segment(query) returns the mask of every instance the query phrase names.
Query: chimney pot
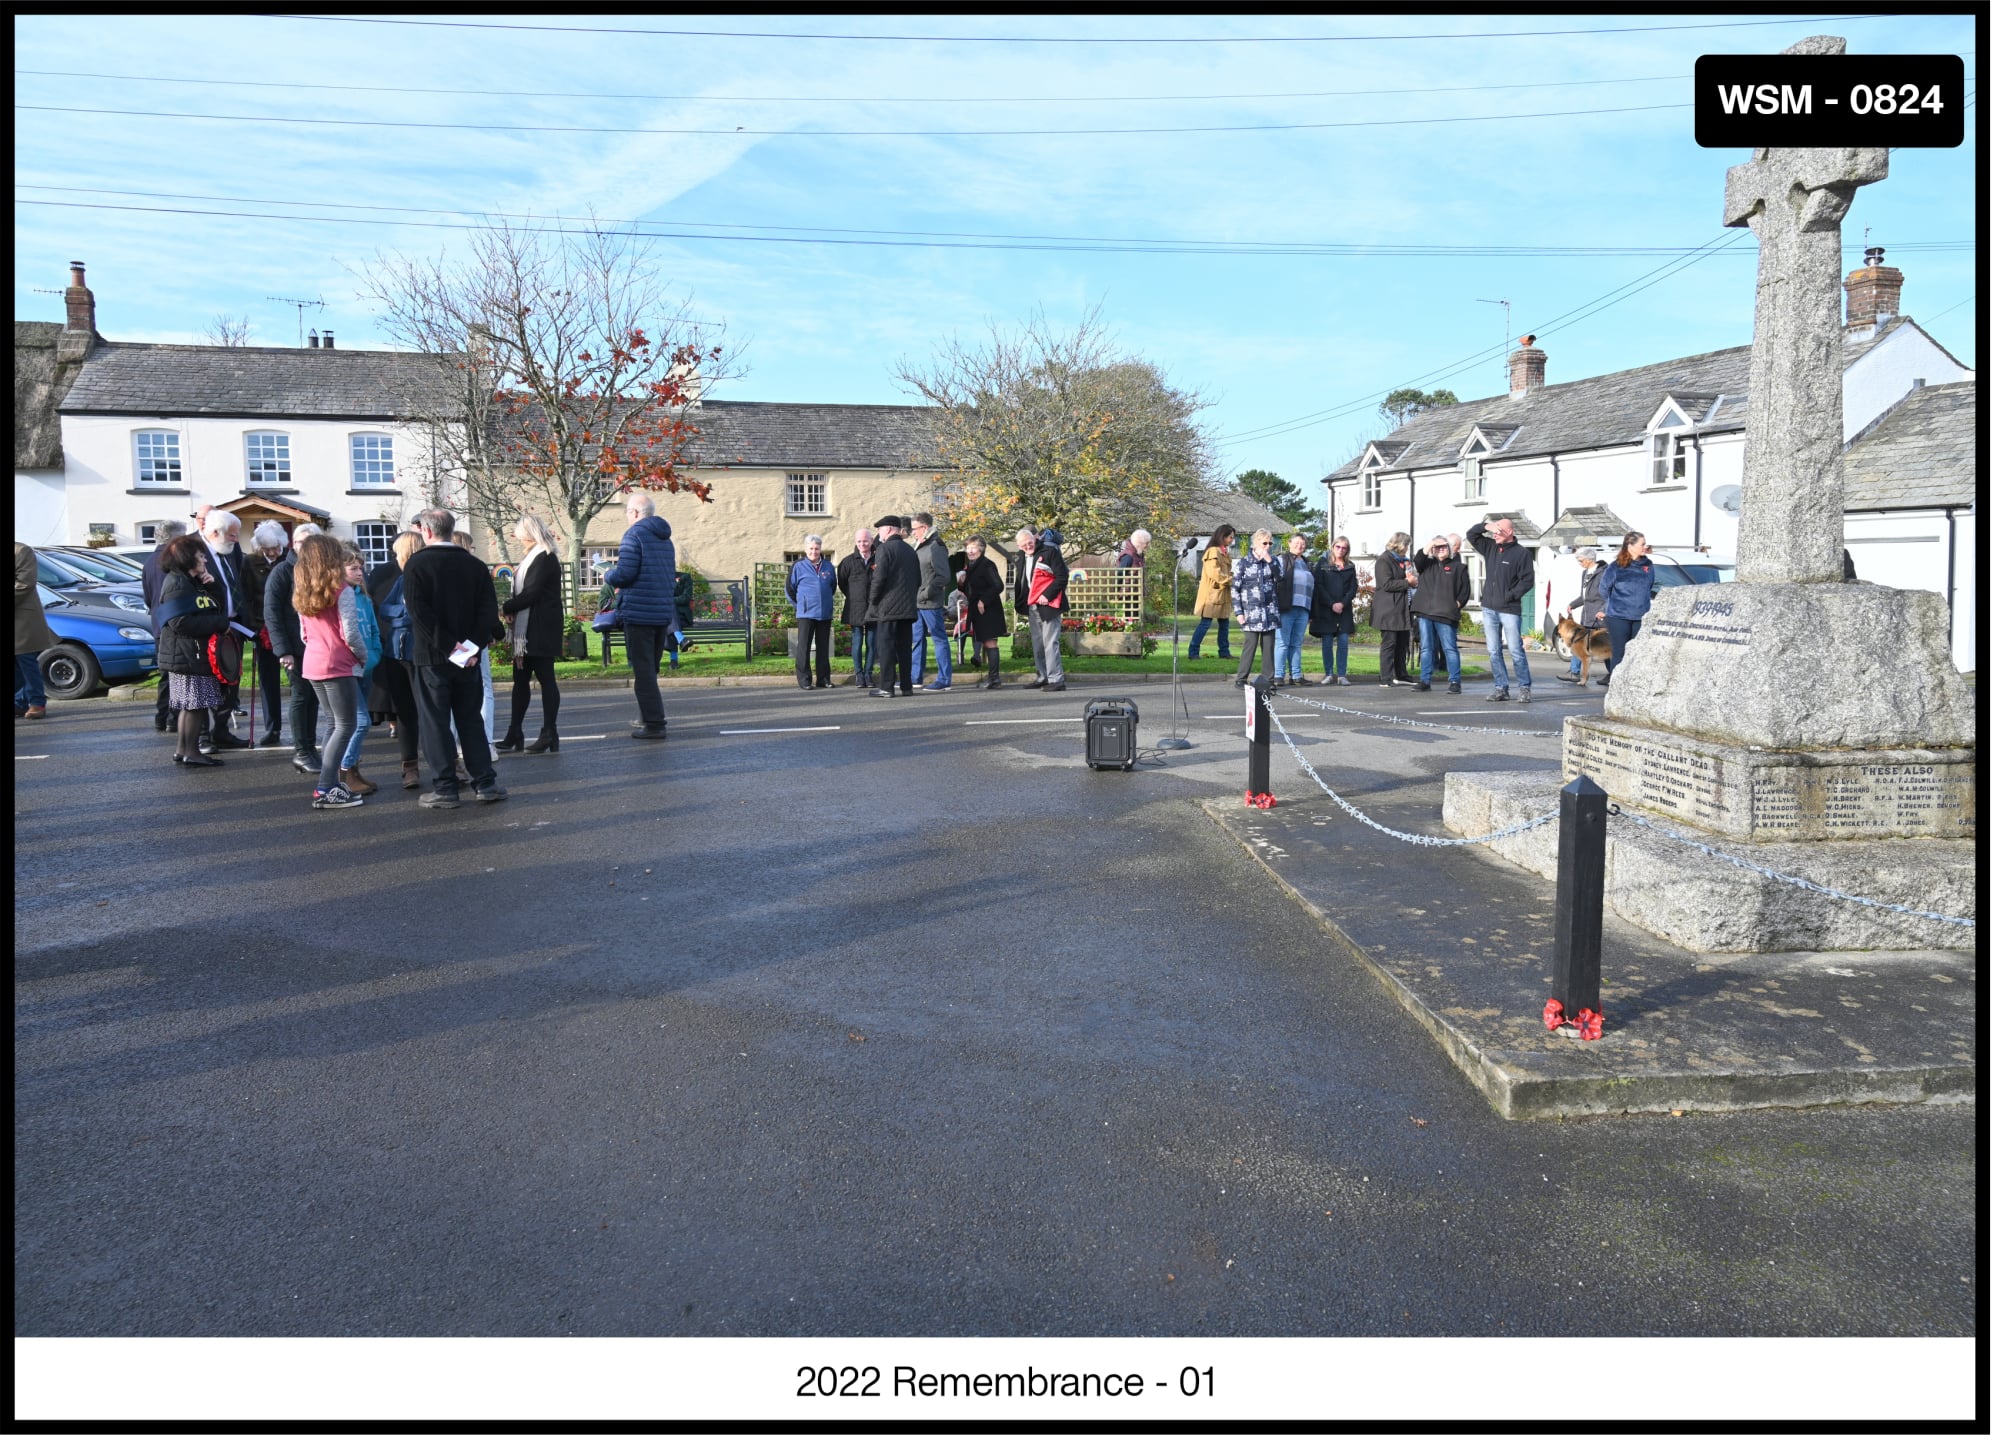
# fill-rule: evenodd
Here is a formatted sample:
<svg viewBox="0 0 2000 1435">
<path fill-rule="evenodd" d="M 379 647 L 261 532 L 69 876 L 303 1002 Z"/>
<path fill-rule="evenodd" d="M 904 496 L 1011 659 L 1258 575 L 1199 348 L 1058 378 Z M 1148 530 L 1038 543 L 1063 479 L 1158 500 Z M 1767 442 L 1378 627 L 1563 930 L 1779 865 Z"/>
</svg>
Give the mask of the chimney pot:
<svg viewBox="0 0 2000 1435">
<path fill-rule="evenodd" d="M 315 349 L 320 348 L 320 337 L 317 329 L 309 330 L 308 347 Z"/>
<path fill-rule="evenodd" d="M 1879 328 L 1883 322 L 1896 317 L 1900 311 L 1900 292 L 1904 277 L 1901 271 L 1884 264 L 1884 247 L 1872 246 L 1865 251 L 1865 267 L 1849 272 L 1844 283 L 1847 299 L 1846 329 L 1850 331 Z"/>
<path fill-rule="evenodd" d="M 1520 339 L 1520 347 L 1508 353 L 1510 397 L 1517 398 L 1544 386 L 1546 358 L 1545 352 L 1533 347 L 1534 334 Z"/>
<path fill-rule="evenodd" d="M 83 261 L 70 261 L 70 286 L 64 291 L 65 305 L 65 325 L 57 340 L 57 358 L 59 363 L 82 359 L 87 356 L 96 339 L 94 296 L 84 282 L 85 270 Z"/>
<path fill-rule="evenodd" d="M 334 331 L 324 331 L 322 338 L 322 347 L 326 349 L 330 349 L 334 348 Z"/>
</svg>

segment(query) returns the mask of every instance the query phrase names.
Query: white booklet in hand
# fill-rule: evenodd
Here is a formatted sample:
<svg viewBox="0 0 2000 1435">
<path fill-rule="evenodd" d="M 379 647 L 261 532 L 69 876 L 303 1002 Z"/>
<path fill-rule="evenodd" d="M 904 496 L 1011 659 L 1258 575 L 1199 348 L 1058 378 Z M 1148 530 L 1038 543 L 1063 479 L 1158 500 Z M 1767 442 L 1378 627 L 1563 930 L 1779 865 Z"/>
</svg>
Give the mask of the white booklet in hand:
<svg viewBox="0 0 2000 1435">
<path fill-rule="evenodd" d="M 469 641 L 461 641 L 449 655 L 449 661 L 462 668 L 469 666 L 477 658 L 480 648 Z"/>
</svg>

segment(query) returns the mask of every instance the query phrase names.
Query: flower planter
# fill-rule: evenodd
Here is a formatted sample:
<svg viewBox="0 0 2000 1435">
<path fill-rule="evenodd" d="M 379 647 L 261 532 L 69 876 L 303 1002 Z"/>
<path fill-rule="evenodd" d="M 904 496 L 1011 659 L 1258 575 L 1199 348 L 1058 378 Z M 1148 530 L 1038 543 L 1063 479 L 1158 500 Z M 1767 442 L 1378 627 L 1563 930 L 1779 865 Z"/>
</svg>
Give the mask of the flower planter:
<svg viewBox="0 0 2000 1435">
<path fill-rule="evenodd" d="M 1130 632 L 1078 633 L 1065 632 L 1062 636 L 1062 651 L 1075 655 L 1093 655 L 1137 657 L 1143 655 L 1143 635 L 1135 631 Z"/>
<path fill-rule="evenodd" d="M 569 660 L 587 660 L 590 654 L 589 637 L 584 631 L 567 631 L 563 640 L 563 656 Z"/>
</svg>

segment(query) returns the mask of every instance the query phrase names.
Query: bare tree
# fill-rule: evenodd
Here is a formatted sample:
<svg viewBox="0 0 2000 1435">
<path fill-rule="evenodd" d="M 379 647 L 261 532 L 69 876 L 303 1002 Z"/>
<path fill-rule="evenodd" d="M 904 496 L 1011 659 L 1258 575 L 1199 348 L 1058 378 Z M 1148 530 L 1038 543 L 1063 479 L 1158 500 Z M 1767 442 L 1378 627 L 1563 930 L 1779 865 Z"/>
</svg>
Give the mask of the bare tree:
<svg viewBox="0 0 2000 1435">
<path fill-rule="evenodd" d="M 247 347 L 250 324 L 248 317 L 240 317 L 217 313 L 204 331 L 204 337 L 223 347 Z"/>
<path fill-rule="evenodd" d="M 703 385 L 725 375 L 728 359 L 714 328 L 693 318 L 687 301 L 670 301 L 644 241 L 613 234 L 497 222 L 475 232 L 464 258 L 383 256 L 362 277 L 364 294 L 378 306 L 382 328 L 394 341 L 430 357 L 433 382 L 413 420 L 426 431 L 431 453 L 427 484 L 439 495 L 449 492 L 496 537 L 504 558 L 514 518 L 535 511 L 562 531 L 570 569 L 580 583 L 584 537 L 591 521 L 632 489 L 692 493 L 706 502 L 710 488 L 682 471 L 697 428 L 692 410 Z"/>
<path fill-rule="evenodd" d="M 1136 526 L 1171 533 L 1208 490 L 1213 467 L 1211 439 L 1193 420 L 1206 401 L 1169 385 L 1151 362 L 1117 353 L 1094 309 L 1073 332 L 1056 333 L 1039 313 L 1016 334 L 992 328 L 987 343 L 974 348 L 949 340 L 924 365 L 905 361 L 895 372 L 900 384 L 934 404 L 933 429 L 940 468 L 937 504 L 956 528 L 1005 533 L 1021 522 L 1061 529 L 1066 542 L 1090 552 L 1108 552 Z"/>
</svg>

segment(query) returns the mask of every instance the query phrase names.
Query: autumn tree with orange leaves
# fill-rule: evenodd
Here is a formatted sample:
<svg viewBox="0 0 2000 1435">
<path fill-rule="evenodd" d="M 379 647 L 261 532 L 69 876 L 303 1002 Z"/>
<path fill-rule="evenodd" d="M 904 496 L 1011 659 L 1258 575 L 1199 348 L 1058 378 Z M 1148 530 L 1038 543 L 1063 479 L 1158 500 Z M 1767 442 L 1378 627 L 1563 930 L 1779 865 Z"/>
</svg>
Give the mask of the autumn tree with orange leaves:
<svg viewBox="0 0 2000 1435">
<path fill-rule="evenodd" d="M 380 307 L 382 328 L 394 341 L 429 356 L 434 381 L 415 421 L 427 431 L 431 470 L 428 495 L 475 516 L 507 557 L 514 519 L 534 511 L 558 529 L 573 580 L 581 584 L 584 539 L 591 520 L 635 490 L 690 493 L 707 502 L 710 486 L 683 471 L 697 432 L 701 386 L 723 376 L 729 361 L 716 327 L 694 319 L 687 301 L 669 301 L 645 240 L 595 229 L 583 231 L 496 222 L 475 232 L 464 256 L 417 259 L 387 254 L 363 276 L 364 292 Z"/>
</svg>

